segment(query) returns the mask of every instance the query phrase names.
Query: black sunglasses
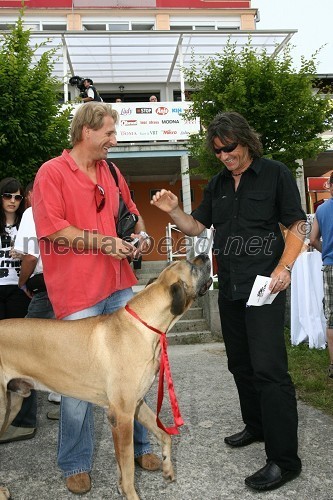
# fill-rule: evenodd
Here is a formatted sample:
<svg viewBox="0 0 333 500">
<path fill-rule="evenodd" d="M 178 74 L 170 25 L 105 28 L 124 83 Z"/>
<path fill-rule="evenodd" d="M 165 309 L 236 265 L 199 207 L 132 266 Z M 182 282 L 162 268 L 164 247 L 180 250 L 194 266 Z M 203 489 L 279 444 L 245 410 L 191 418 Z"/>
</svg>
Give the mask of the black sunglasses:
<svg viewBox="0 0 333 500">
<path fill-rule="evenodd" d="M 1 195 L 4 200 L 10 200 L 14 198 L 15 201 L 22 201 L 23 197 L 22 195 L 16 194 L 6 193 L 4 193 Z"/>
<path fill-rule="evenodd" d="M 215 154 L 219 154 L 222 152 L 226 153 L 230 153 L 236 149 L 238 145 L 237 141 L 226 146 L 220 147 L 222 148 L 217 148 L 213 147 L 214 152 Z"/>
<path fill-rule="evenodd" d="M 98 213 L 104 208 L 105 204 L 105 191 L 103 187 L 97 184 L 96 183 L 95 190 L 95 194 L 96 208 Z"/>
</svg>

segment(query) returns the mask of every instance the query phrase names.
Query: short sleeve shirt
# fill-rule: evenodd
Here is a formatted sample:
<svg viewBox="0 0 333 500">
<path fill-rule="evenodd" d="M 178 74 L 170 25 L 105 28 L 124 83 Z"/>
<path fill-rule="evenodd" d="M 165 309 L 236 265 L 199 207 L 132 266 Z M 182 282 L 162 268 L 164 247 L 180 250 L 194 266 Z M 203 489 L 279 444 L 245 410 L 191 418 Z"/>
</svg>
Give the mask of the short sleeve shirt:
<svg viewBox="0 0 333 500">
<path fill-rule="evenodd" d="M 270 276 L 279 261 L 284 249 L 284 240 L 280 225 L 287 227 L 299 220 L 306 220 L 306 216 L 301 207 L 300 195 L 294 178 L 288 168 L 283 163 L 263 158 L 254 159 L 250 166 L 243 174 L 236 193 L 232 175 L 226 168 L 211 179 L 204 192 L 203 200 L 199 207 L 192 212 L 193 217 L 208 228 L 213 226 L 215 230 L 214 245 L 214 251 L 218 265 L 219 287 L 223 295 L 231 300 L 244 299 L 248 298 L 256 275 Z"/>
<path fill-rule="evenodd" d="M 326 200 L 323 204 L 319 206 L 316 212 L 316 217 L 322 237 L 322 260 L 324 265 L 333 265 L 333 198 L 329 198 L 331 199 Z"/>
<path fill-rule="evenodd" d="M 28 254 L 33 256 L 37 259 L 36 266 L 32 275 L 44 272 L 40 255 L 39 246 L 36 233 L 35 225 L 33 217 L 32 207 L 29 207 L 24 211 L 15 241 L 14 248 L 17 252 L 24 254 Z"/>
<path fill-rule="evenodd" d="M 74 226 L 80 229 L 116 237 L 115 219 L 118 215 L 119 201 L 119 191 L 105 161 L 97 162 L 97 182 L 105 190 L 105 206 L 101 211 L 97 211 L 96 186 L 89 177 L 80 170 L 66 149 L 60 157 L 55 158 L 42 165 L 36 176 L 33 195 L 33 212 L 43 263 L 46 286 L 57 318 L 61 318 L 94 305 L 115 292 L 133 286 L 137 281 L 126 258 L 120 261 L 95 249 L 81 251 L 41 240 L 54 233 L 70 226 Z M 123 198 L 130 211 L 140 215 L 130 196 L 130 192 L 125 180 L 117 168 L 120 191 Z"/>
</svg>

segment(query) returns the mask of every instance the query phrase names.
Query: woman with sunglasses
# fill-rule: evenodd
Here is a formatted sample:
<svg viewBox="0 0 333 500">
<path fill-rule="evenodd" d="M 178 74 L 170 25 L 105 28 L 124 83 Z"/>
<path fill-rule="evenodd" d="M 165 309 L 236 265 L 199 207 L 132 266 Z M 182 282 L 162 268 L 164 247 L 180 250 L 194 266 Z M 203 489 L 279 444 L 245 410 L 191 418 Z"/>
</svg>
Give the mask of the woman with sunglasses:
<svg viewBox="0 0 333 500">
<path fill-rule="evenodd" d="M 9 177 L 0 181 L 0 194 L 1 198 L 0 211 L 0 235 L 1 239 L 0 246 L 0 319 L 15 318 L 20 318 L 26 315 L 30 300 L 24 292 L 18 288 L 18 282 L 21 265 L 21 261 L 12 255 L 12 251 L 17 231 L 19 225 L 25 208 L 23 186 L 15 178 Z"/>
</svg>

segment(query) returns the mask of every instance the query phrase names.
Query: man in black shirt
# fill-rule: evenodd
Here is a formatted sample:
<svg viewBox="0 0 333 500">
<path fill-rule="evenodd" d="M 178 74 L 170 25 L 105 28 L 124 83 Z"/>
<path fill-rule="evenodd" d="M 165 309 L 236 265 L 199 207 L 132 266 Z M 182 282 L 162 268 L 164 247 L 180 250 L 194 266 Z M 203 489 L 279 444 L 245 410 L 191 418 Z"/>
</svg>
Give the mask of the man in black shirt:
<svg viewBox="0 0 333 500">
<path fill-rule="evenodd" d="M 245 479 L 246 485 L 260 491 L 273 489 L 298 476 L 301 471 L 301 462 L 297 454 L 298 445 L 297 432 L 298 420 L 295 390 L 289 374 L 284 337 L 284 318 L 286 291 L 291 282 L 290 270 L 303 245 L 305 214 L 301 207 L 300 197 L 296 183 L 289 169 L 283 163 L 262 158 L 262 145 L 257 134 L 242 116 L 233 111 L 218 114 L 208 127 L 207 140 L 208 146 L 217 156 L 225 168 L 208 182 L 201 204 L 191 215 L 184 213 L 178 205 L 178 198 L 170 191 L 162 190 L 154 195 L 151 203 L 169 214 L 179 229 L 189 236 L 197 236 L 206 228 L 215 227 L 214 250 L 218 262 L 219 303 L 222 331 L 228 358 L 228 368 L 233 375 L 238 391 L 242 416 L 245 426 L 244 430 L 224 439 L 231 447 L 242 447 L 257 441 L 265 441 L 267 463 L 263 468 Z M 280 292 L 271 304 L 258 307 L 246 306 L 256 275 L 271 277 L 270 292 Z M 284 232 L 279 224 L 289 229 Z"/>
<path fill-rule="evenodd" d="M 93 84 L 93 80 L 92 80 L 88 78 L 83 80 L 83 84 L 85 88 L 85 96 L 81 98 L 83 102 L 87 102 L 94 101 L 102 102 L 103 101 L 94 85 Z"/>
</svg>

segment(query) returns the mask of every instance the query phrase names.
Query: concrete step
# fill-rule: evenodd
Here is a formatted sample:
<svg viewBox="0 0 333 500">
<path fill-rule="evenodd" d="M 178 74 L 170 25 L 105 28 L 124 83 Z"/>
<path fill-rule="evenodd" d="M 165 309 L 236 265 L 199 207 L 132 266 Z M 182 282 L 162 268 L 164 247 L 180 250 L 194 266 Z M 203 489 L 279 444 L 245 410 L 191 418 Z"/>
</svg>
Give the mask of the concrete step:
<svg viewBox="0 0 333 500">
<path fill-rule="evenodd" d="M 182 320 L 193 320 L 202 319 L 203 317 L 203 309 L 200 307 L 192 307 L 187 311 L 181 319 Z"/>
<path fill-rule="evenodd" d="M 171 332 L 186 332 L 193 331 L 197 332 L 200 331 L 204 331 L 208 329 L 207 321 L 203 318 L 199 319 L 184 319 L 182 318 L 172 327 Z"/>
<path fill-rule="evenodd" d="M 166 261 L 145 261 L 143 260 L 141 264 L 141 269 L 136 270 L 140 273 L 143 272 L 158 272 L 162 271 L 166 266 L 167 268 L 168 262 Z"/>
<path fill-rule="evenodd" d="M 219 338 L 213 335 L 210 330 L 201 330 L 203 331 L 175 332 L 172 331 L 168 332 L 167 337 L 168 345 L 185 344 L 210 343 L 213 342 L 221 342 L 221 338 Z"/>
</svg>

